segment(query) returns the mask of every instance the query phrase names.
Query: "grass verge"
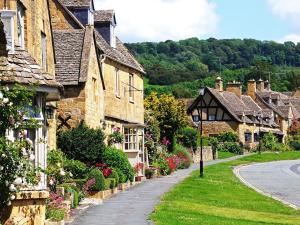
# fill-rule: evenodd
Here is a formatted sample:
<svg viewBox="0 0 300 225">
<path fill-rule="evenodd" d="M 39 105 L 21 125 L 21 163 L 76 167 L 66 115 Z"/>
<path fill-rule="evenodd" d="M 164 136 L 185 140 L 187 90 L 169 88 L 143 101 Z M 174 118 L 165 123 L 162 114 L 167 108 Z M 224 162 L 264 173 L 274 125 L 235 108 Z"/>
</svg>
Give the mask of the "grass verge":
<svg viewBox="0 0 300 225">
<path fill-rule="evenodd" d="M 230 152 L 218 151 L 218 159 L 223 159 L 235 156 L 235 154 Z"/>
<path fill-rule="evenodd" d="M 189 177 L 179 184 L 174 187 L 170 192 L 164 195 L 160 204 L 156 206 L 155 212 L 149 217 L 154 221 L 156 225 L 193 225 L 198 224 L 204 225 L 208 224 L 215 225 L 251 225 L 258 224 L 271 225 L 288 224 L 295 225 L 300 224 L 300 212 L 297 211 L 277 201 L 260 194 L 242 184 L 235 176 L 232 171 L 232 167 L 234 166 L 256 162 L 264 162 L 280 160 L 285 160 L 300 159 L 300 152 L 286 152 L 282 153 L 266 153 L 259 155 L 252 155 L 235 161 L 209 166 L 205 168 L 205 178 L 199 178 L 199 171 L 194 171 Z"/>
</svg>

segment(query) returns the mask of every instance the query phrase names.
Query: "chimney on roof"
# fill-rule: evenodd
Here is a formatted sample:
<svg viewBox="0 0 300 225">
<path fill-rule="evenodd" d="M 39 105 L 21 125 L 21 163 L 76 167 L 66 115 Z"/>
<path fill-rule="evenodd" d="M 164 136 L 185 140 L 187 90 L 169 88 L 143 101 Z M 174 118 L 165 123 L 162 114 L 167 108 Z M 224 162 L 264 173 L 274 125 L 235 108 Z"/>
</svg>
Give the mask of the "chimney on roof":
<svg viewBox="0 0 300 225">
<path fill-rule="evenodd" d="M 256 88 L 256 81 L 253 79 L 252 79 L 248 81 L 247 86 L 247 95 L 250 96 L 254 101 L 255 99 L 256 94 L 255 96 Z"/>
<path fill-rule="evenodd" d="M 223 92 L 223 82 L 221 77 L 217 77 L 215 81 L 215 89 L 220 92 Z"/>
<path fill-rule="evenodd" d="M 257 82 L 257 91 L 264 91 L 264 81 L 261 79 L 260 78 Z"/>
<path fill-rule="evenodd" d="M 264 83 L 265 87 L 266 90 L 270 91 L 271 90 L 270 83 L 267 79 Z"/>
<path fill-rule="evenodd" d="M 227 86 L 226 91 L 234 93 L 239 97 L 241 97 L 242 93 L 242 84 L 239 82 L 234 81 L 227 84 Z"/>
</svg>

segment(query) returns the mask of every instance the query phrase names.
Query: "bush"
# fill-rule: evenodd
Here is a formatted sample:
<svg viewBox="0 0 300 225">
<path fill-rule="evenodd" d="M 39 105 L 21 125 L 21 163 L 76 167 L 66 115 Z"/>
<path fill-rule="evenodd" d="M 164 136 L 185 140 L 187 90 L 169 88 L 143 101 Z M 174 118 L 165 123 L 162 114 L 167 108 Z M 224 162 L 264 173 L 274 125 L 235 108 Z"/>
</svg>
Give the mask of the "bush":
<svg viewBox="0 0 300 225">
<path fill-rule="evenodd" d="M 188 148 L 196 149 L 197 147 L 197 145 L 198 133 L 196 129 L 189 127 L 187 127 L 183 129 L 179 132 L 178 138 L 179 142 L 184 146 Z"/>
<path fill-rule="evenodd" d="M 77 160 L 70 160 L 68 159 L 64 161 L 64 166 L 65 170 L 66 170 L 72 173 L 73 177 L 73 178 L 78 179 L 82 179 L 86 177 L 87 175 L 88 170 L 87 166 L 83 163 Z"/>
<path fill-rule="evenodd" d="M 116 182 L 114 178 L 106 178 L 105 181 L 105 190 L 107 190 L 112 189 L 116 187 Z"/>
<path fill-rule="evenodd" d="M 120 169 L 116 168 L 115 171 L 117 172 L 119 179 L 119 183 L 126 183 L 127 179 L 126 181 L 126 176 L 124 174 Z"/>
<path fill-rule="evenodd" d="M 178 167 L 180 169 L 182 169 L 190 167 L 190 166 L 192 162 L 192 158 L 190 154 L 186 148 L 178 144 L 177 144 L 174 151 L 174 154 L 178 156 L 180 160 L 180 163 Z"/>
<path fill-rule="evenodd" d="M 114 178 L 115 180 L 115 188 L 119 183 L 119 177 L 118 173 L 116 169 L 112 169 L 112 173 L 109 175 L 109 178 Z"/>
<path fill-rule="evenodd" d="M 103 161 L 108 167 L 115 168 L 119 169 L 125 176 L 125 182 L 129 180 L 132 181 L 133 181 L 134 177 L 134 171 L 125 153 L 122 151 L 118 149 L 111 147 L 107 147 L 104 152 L 103 157 Z"/>
<path fill-rule="evenodd" d="M 57 221 L 55 222 L 62 221 L 64 219 L 65 215 L 65 209 L 52 209 L 50 210 L 46 210 L 46 218 L 50 220 L 51 221 Z"/>
<path fill-rule="evenodd" d="M 88 128 L 83 122 L 79 126 L 70 130 L 62 132 L 59 132 L 57 140 L 58 146 L 67 156 L 68 158 L 78 160 L 86 163 L 88 162 L 92 163 L 101 162 L 102 158 L 103 152 L 105 148 L 104 140 L 105 136 L 101 129 L 96 129 L 96 130 Z"/>
<path fill-rule="evenodd" d="M 154 166 L 158 168 L 161 175 L 165 176 L 170 174 L 171 172 L 169 168 L 168 162 L 165 157 L 158 157 L 154 163 L 153 164 Z"/>
<path fill-rule="evenodd" d="M 238 142 L 239 138 L 238 140 L 238 134 L 234 132 L 221 132 L 217 137 L 218 141 L 221 142 Z"/>
<path fill-rule="evenodd" d="M 243 154 L 243 149 L 238 143 L 234 142 L 227 142 L 223 144 L 218 146 L 218 151 L 229 152 L 240 155 Z"/>
<path fill-rule="evenodd" d="M 93 179 L 94 177 L 95 181 L 95 184 L 91 186 L 89 190 L 92 191 L 101 191 L 105 189 L 105 179 L 103 174 L 100 170 L 96 169 L 92 169 L 88 175 L 88 179 Z"/>
</svg>

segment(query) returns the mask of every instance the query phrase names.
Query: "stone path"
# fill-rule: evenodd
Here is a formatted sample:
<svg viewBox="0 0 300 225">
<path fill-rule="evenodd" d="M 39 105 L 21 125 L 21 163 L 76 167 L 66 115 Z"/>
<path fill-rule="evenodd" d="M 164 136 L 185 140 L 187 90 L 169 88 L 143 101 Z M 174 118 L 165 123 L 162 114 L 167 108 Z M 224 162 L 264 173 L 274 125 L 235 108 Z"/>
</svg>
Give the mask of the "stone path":
<svg viewBox="0 0 300 225">
<path fill-rule="evenodd" d="M 172 186 L 178 183 L 188 176 L 193 171 L 199 169 L 199 165 L 195 164 L 188 169 L 176 171 L 172 175 L 156 179 L 146 181 L 143 183 L 119 194 L 113 198 L 104 200 L 104 205 L 92 206 L 81 214 L 77 216 L 73 222 L 68 224 L 75 225 L 147 225 L 152 223 L 148 219 L 149 214 L 153 211 L 156 204 L 158 204 L 162 195 L 170 190 Z M 237 159 L 245 156 L 236 156 L 226 159 L 213 161 L 205 163 L 205 166 L 233 160 Z"/>
<path fill-rule="evenodd" d="M 300 209 L 300 160 L 289 160 L 287 161 L 278 161 L 266 163 L 262 163 L 244 166 L 239 168 L 235 169 L 235 173 L 245 184 L 259 192 L 282 202 L 294 208 Z"/>
</svg>

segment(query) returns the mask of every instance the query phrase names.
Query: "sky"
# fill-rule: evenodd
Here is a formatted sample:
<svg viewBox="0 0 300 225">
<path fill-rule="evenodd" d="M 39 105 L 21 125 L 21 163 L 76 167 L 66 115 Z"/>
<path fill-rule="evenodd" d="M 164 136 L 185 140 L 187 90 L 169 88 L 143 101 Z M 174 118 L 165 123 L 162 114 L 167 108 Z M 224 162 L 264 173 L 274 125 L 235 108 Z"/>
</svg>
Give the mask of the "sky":
<svg viewBox="0 0 300 225">
<path fill-rule="evenodd" d="M 116 13 L 117 24 L 116 31 L 117 35 L 125 42 L 163 41 L 168 40 L 179 40 L 194 37 L 201 39 L 206 39 L 212 37 L 220 39 L 229 38 L 252 38 L 260 40 L 272 40 L 282 43 L 286 41 L 300 42 L 300 0 L 94 0 L 96 9 L 114 9 Z"/>
</svg>

